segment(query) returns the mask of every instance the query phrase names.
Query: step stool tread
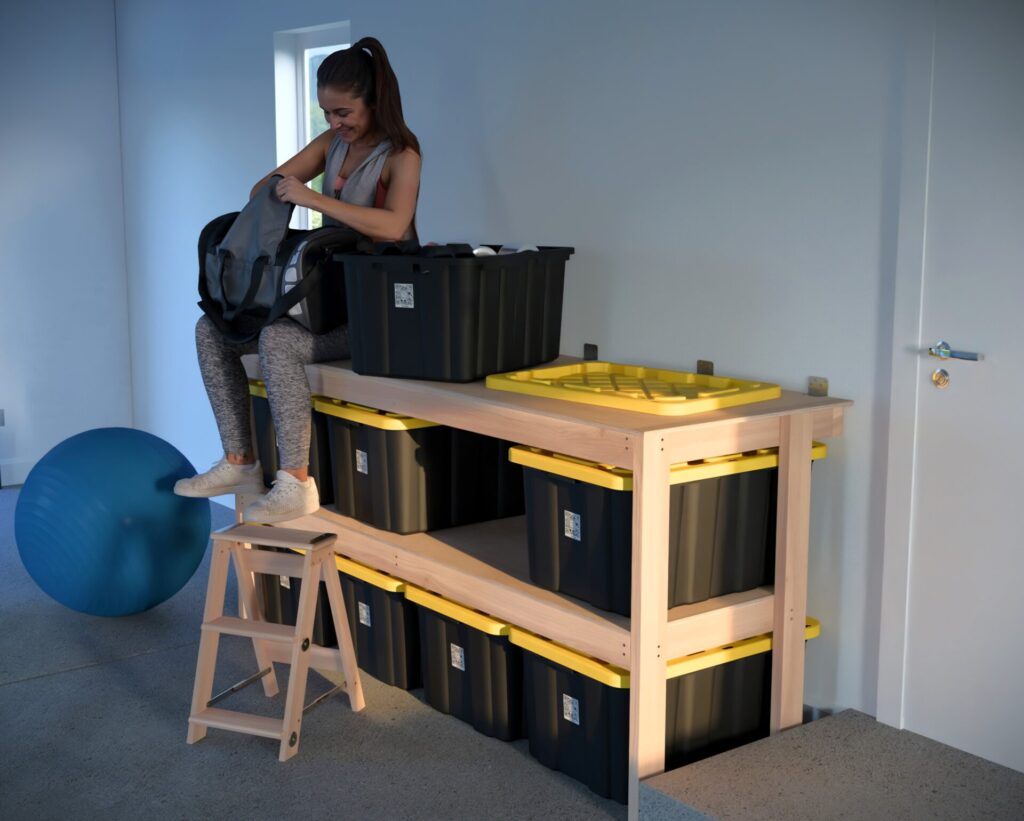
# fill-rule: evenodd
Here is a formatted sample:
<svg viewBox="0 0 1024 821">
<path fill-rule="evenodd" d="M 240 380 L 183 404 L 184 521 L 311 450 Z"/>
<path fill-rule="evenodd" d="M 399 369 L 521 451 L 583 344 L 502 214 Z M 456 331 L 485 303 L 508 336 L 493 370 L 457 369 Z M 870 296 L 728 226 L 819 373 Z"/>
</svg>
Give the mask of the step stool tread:
<svg viewBox="0 0 1024 821">
<path fill-rule="evenodd" d="M 227 730 L 277 739 L 281 739 L 283 732 L 283 720 L 279 719 L 217 708 L 208 708 L 189 718 L 190 723 L 200 724 L 208 727 Z"/>
<path fill-rule="evenodd" d="M 286 625 L 228 616 L 222 616 L 202 625 L 202 630 L 212 630 L 220 633 L 273 641 L 291 643 L 295 638 L 295 627 Z"/>
<path fill-rule="evenodd" d="M 323 547 L 334 543 L 337 539 L 337 534 L 250 524 L 237 524 L 211 533 L 211 538 L 215 541 L 223 541 L 255 543 L 278 547 L 291 547 L 305 549 L 312 547 Z"/>
</svg>

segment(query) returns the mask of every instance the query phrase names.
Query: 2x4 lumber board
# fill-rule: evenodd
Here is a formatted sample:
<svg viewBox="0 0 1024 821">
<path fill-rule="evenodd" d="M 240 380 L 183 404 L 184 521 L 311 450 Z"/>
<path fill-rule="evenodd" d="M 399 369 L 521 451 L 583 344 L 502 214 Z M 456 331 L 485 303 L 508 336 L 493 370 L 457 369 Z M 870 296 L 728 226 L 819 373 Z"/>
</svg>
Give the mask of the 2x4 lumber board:
<svg viewBox="0 0 1024 821">
<path fill-rule="evenodd" d="M 753 590 L 730 594 L 694 604 L 680 606 L 669 610 L 666 634 L 666 656 L 669 661 L 693 653 L 772 631 L 774 615 L 774 595 L 771 587 L 761 587 Z"/>
<path fill-rule="evenodd" d="M 664 771 L 665 761 L 666 671 L 666 647 L 668 592 L 665 581 L 669 555 L 669 462 L 662 437 L 654 433 L 644 436 L 642 448 L 636 455 L 634 466 L 631 620 L 632 644 L 630 701 L 628 801 L 630 815 L 635 817 L 639 803 L 639 779 Z"/>
<path fill-rule="evenodd" d="M 529 581 L 524 517 L 514 517 L 429 533 L 400 535 L 382 531 L 322 508 L 318 513 L 287 523 L 291 526 L 325 530 L 339 534 L 335 551 L 393 576 L 594 657 L 628 669 L 631 662 L 629 618 L 603 611 L 574 599 L 538 587 Z"/>
<path fill-rule="evenodd" d="M 805 455 L 811 449 L 812 421 L 808 415 L 796 414 L 781 419 L 778 479 L 778 509 L 777 520 L 770 729 L 772 733 L 800 724 L 802 720 L 804 673 L 804 657 L 809 537 L 811 464 Z"/>
<path fill-rule="evenodd" d="M 833 400 L 844 404 L 819 407 L 798 407 L 804 404 L 803 400 L 816 401 L 811 397 L 792 395 L 800 401 L 789 402 L 789 395 L 784 394 L 785 401 L 777 400 L 788 409 L 786 413 L 739 417 L 715 421 L 710 420 L 665 431 L 666 449 L 672 464 L 769 447 L 778 447 L 780 442 L 780 420 L 798 415 L 809 417 L 812 439 L 827 439 L 841 434 L 845 400 Z"/>
</svg>

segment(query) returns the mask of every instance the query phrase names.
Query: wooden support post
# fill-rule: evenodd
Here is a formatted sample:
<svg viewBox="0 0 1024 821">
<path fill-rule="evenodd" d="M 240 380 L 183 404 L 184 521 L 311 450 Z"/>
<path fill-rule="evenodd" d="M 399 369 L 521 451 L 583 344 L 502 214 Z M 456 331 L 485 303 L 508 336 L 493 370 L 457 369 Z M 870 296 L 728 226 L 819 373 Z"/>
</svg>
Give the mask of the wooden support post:
<svg viewBox="0 0 1024 821">
<path fill-rule="evenodd" d="M 669 525 L 669 465 L 662 437 L 657 432 L 643 435 L 634 459 L 632 584 L 628 806 L 631 820 L 638 817 L 640 779 L 665 771 L 666 680 L 666 659 L 664 652 L 668 611 L 668 589 L 667 584 Z"/>
<path fill-rule="evenodd" d="M 806 612 L 809 530 L 812 419 L 810 415 L 797 413 L 781 417 L 778 477 L 778 502 L 774 604 L 770 728 L 772 733 L 800 724 L 802 720 L 804 674 L 804 635 Z"/>
</svg>

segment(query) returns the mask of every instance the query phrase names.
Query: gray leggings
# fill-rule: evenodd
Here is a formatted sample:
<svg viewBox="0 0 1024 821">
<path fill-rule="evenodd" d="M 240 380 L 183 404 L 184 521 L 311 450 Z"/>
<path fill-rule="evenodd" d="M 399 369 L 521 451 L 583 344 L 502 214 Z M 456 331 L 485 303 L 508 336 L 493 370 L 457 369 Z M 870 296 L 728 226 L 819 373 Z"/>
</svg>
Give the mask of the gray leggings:
<svg viewBox="0 0 1024 821">
<path fill-rule="evenodd" d="M 347 326 L 342 326 L 326 334 L 315 335 L 290 319 L 281 319 L 262 329 L 257 340 L 242 345 L 226 340 L 211 320 L 203 315 L 196 324 L 196 343 L 200 369 L 217 424 L 225 454 L 247 457 L 252 453 L 248 380 L 240 359 L 243 354 L 258 353 L 261 374 L 266 385 L 270 409 L 276 433 L 281 468 L 302 469 L 308 466 L 311 423 L 311 395 L 304 364 L 350 358 Z"/>
</svg>

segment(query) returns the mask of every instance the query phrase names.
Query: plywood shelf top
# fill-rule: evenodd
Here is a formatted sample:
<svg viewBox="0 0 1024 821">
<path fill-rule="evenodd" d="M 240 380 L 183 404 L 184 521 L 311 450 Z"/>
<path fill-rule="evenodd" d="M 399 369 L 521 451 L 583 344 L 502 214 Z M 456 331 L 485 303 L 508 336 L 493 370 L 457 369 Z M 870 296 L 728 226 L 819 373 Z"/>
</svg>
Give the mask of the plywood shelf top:
<svg viewBox="0 0 1024 821">
<path fill-rule="evenodd" d="M 721 431 L 743 427 L 767 429 L 774 420 L 787 415 L 809 413 L 815 416 L 815 436 L 823 439 L 841 432 L 842 413 L 851 401 L 829 397 L 816 397 L 785 390 L 780 398 L 750 405 L 681 417 L 667 417 L 605 408 L 490 389 L 481 381 L 470 383 L 451 383 L 357 375 L 348 360 L 306 366 L 312 392 L 524 444 L 566 453 L 624 467 L 632 467 L 638 446 L 645 434 L 657 433 L 692 446 L 684 458 L 693 459 L 693 447 L 704 441 L 721 441 Z M 249 378 L 259 378 L 256 356 L 243 358 Z M 556 363 L 569 363 L 579 360 L 562 356 Z M 770 446 L 778 442 L 765 442 L 754 447 Z M 749 441 L 737 440 L 745 450 Z M 703 455 L 723 455 L 712 450 Z"/>
</svg>

